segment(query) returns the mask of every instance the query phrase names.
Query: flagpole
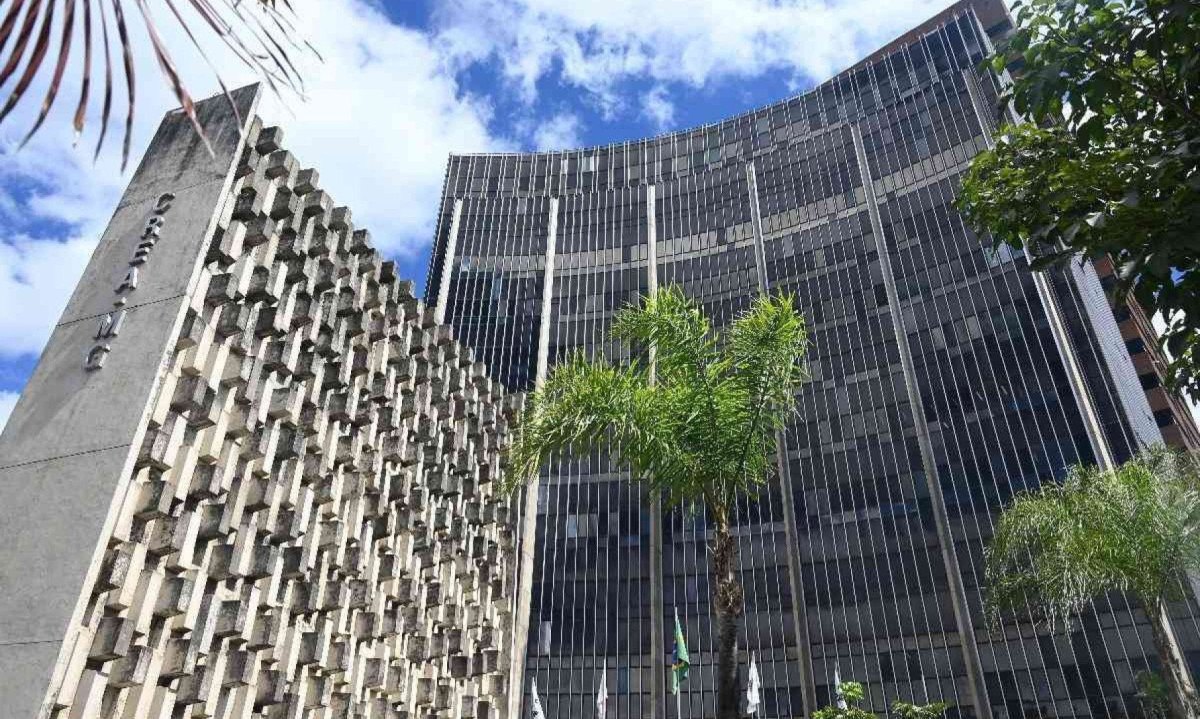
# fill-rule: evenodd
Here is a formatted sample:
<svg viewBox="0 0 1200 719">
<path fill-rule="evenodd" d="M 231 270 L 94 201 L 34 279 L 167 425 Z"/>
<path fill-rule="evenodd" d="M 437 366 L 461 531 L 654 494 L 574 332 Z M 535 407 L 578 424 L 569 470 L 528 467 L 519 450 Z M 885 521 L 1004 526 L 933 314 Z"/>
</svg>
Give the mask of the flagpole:
<svg viewBox="0 0 1200 719">
<path fill-rule="evenodd" d="M 671 672 L 673 693 L 676 697 L 676 719 L 682 719 L 682 710 L 680 688 L 681 679 L 686 678 L 690 665 L 690 661 L 677 607 L 675 606 L 675 648 Z"/>
</svg>

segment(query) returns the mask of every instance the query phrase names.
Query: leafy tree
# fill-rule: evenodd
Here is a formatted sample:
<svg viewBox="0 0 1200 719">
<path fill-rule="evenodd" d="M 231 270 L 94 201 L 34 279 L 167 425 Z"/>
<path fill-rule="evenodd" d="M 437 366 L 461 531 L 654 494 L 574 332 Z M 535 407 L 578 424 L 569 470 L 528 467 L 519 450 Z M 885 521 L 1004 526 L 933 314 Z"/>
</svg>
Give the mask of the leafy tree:
<svg viewBox="0 0 1200 719">
<path fill-rule="evenodd" d="M 1168 602 L 1181 598 L 1186 573 L 1200 570 L 1200 462 L 1193 456 L 1160 448 L 1148 450 L 1114 470 L 1075 466 L 1061 485 L 1048 485 L 1035 492 L 1022 494 L 1002 514 L 987 553 L 986 578 L 988 607 L 994 619 L 1003 611 L 1031 607 L 1036 617 L 1051 625 L 1066 624 L 1094 598 L 1111 591 L 1122 591 L 1141 606 L 1150 624 L 1155 648 L 1163 667 L 1174 717 L 1196 717 L 1200 702 L 1167 621 Z M 1143 690 L 1152 694 L 1152 684 L 1146 683 Z"/>
<path fill-rule="evenodd" d="M 1162 340 L 1173 360 L 1170 369 L 1172 384 L 1200 398 L 1200 247 L 1196 229 L 1200 224 L 1200 112 L 1195 103 L 1200 82 L 1200 4 L 1183 0 L 1026 0 L 1013 3 L 1019 27 L 991 63 L 999 73 L 1008 65 L 1017 68 L 1015 80 L 1002 97 L 1027 123 L 1001 127 L 994 149 L 977 155 L 964 179 L 958 207 L 979 232 L 990 231 L 995 241 L 1030 250 L 1038 267 L 1076 255 L 1111 255 L 1118 269 L 1117 297 L 1132 297 L 1150 313 L 1160 312 L 1168 324 Z"/>
<path fill-rule="evenodd" d="M 836 705 L 819 709 L 813 713 L 813 719 L 877 719 L 876 714 L 860 708 L 865 696 L 865 689 L 861 683 L 850 681 L 840 683 L 835 687 L 839 700 Z M 918 705 L 897 700 L 892 704 L 891 712 L 895 719 L 941 719 L 950 705 L 940 702 L 924 705 Z"/>
<path fill-rule="evenodd" d="M 96 147 L 97 157 L 106 136 L 113 104 L 114 64 L 112 38 L 121 56 L 127 102 L 122 167 L 128 162 L 136 94 L 136 65 L 127 6 L 137 10 L 163 76 L 203 139 L 204 133 L 196 117 L 192 98 L 178 71 L 148 0 L 129 0 L 128 5 L 119 0 L 8 0 L 6 8 L 0 8 L 0 88 L 13 77 L 17 79 L 0 110 L 0 124 L 17 106 L 42 70 L 52 66 L 48 87 L 35 123 L 23 141 L 28 142 L 45 121 L 60 91 L 74 45 L 82 44 L 79 95 L 73 121 L 76 134 L 82 133 L 91 100 L 92 72 L 96 53 L 103 52 L 104 83 L 99 136 Z M 290 20 L 291 0 L 262 0 L 243 6 L 240 1 L 166 0 L 157 9 L 177 22 L 195 49 L 209 61 L 192 27 L 199 27 L 202 35 L 214 35 L 243 63 L 277 90 L 281 85 L 299 93 L 300 76 L 290 56 L 299 48 Z M 218 74 L 216 79 L 233 107 L 229 92 Z M 51 66 L 43 64 L 48 57 L 55 58 Z M 52 50 L 57 35 L 57 54 Z M 24 69 L 16 73 L 24 60 Z"/>
<path fill-rule="evenodd" d="M 941 719 L 949 707 L 948 703 L 936 702 L 925 705 L 918 705 L 900 701 L 894 701 L 891 708 L 893 716 L 899 719 Z"/>
<path fill-rule="evenodd" d="M 1147 671 L 1139 671 L 1135 677 L 1135 683 L 1137 687 L 1136 697 L 1141 705 L 1144 716 L 1148 719 L 1165 719 L 1170 716 L 1170 688 L 1160 675 Z"/>
<path fill-rule="evenodd" d="M 776 437 L 794 411 L 794 394 L 806 377 L 802 364 L 807 340 L 806 327 L 790 296 L 763 297 L 719 335 L 704 315 L 678 288 L 667 288 L 648 298 L 641 307 L 628 307 L 616 315 L 611 338 L 649 351 L 625 367 L 577 356 L 553 369 L 542 388 L 534 392 L 520 418 L 508 459 L 509 489 L 534 478 L 545 461 L 558 452 L 603 448 L 632 469 L 633 477 L 647 486 L 653 496 L 664 495 L 668 503 L 706 507 L 714 526 L 709 542 L 712 571 L 715 578 L 713 605 L 717 620 L 718 718 L 738 717 L 737 637 L 744 596 L 737 572 L 737 543 L 731 531 L 731 514 L 738 496 L 752 494 L 773 472 Z"/>
<path fill-rule="evenodd" d="M 865 696 L 865 688 L 861 683 L 850 681 L 838 683 L 835 688 L 838 698 L 837 704 L 816 710 L 813 714 L 813 719 L 877 719 L 876 715 L 860 706 Z"/>
</svg>

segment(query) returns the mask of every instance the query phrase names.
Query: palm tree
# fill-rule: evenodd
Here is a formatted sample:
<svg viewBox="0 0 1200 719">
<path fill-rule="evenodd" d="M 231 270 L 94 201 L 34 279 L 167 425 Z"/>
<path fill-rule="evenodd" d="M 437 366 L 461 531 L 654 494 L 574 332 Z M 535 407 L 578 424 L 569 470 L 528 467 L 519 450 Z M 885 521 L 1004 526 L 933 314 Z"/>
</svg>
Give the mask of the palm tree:
<svg viewBox="0 0 1200 719">
<path fill-rule="evenodd" d="M 806 327 L 790 296 L 761 297 L 722 334 L 715 332 L 707 318 L 678 288 L 667 288 L 647 298 L 641 307 L 628 307 L 616 315 L 611 338 L 646 352 L 625 367 L 578 356 L 554 368 L 542 387 L 533 393 L 520 419 L 509 455 L 507 479 L 510 489 L 535 477 L 545 461 L 558 452 L 605 448 L 630 467 L 634 478 L 647 486 L 652 496 L 664 496 L 668 505 L 705 506 L 714 525 L 710 543 L 712 572 L 716 579 L 713 601 L 717 622 L 717 715 L 723 719 L 738 716 L 737 634 L 744 596 L 737 572 L 737 546 L 731 530 L 731 513 L 739 495 L 752 495 L 773 471 L 776 440 L 795 408 L 794 394 L 805 378 L 802 362 L 807 340 Z"/>
<path fill-rule="evenodd" d="M 987 555 L 988 602 L 992 615 L 1028 606 L 1050 625 L 1065 624 L 1095 597 L 1114 590 L 1123 592 L 1140 604 L 1150 623 L 1153 640 L 1169 689 L 1174 717 L 1197 717 L 1200 706 L 1192 680 L 1168 622 L 1168 602 L 1182 598 L 1187 575 L 1200 570 L 1200 462 L 1193 456 L 1158 448 L 1148 450 L 1114 470 L 1075 466 L 1061 485 L 1049 485 L 1036 492 L 1023 494 L 1002 514 Z"/>
<path fill-rule="evenodd" d="M 8 0 L 0 11 L 0 89 L 13 77 L 17 79 L 0 109 L 0 124 L 16 108 L 45 66 L 53 68 L 38 116 L 22 144 L 29 141 L 45 121 L 61 89 L 78 32 L 84 53 L 80 71 L 80 92 L 72 123 L 78 136 L 83 130 L 90 103 L 94 48 L 98 44 L 103 53 L 104 89 L 101 104 L 101 125 L 96 148 L 97 157 L 106 136 L 112 108 L 114 84 L 113 37 L 122 56 L 127 102 L 122 168 L 128 163 L 135 104 L 136 71 L 130 27 L 122 0 Z M 301 49 L 288 16 L 291 12 L 291 0 L 259 0 L 244 7 L 239 0 L 164 0 L 162 5 L 212 68 L 192 25 L 201 27 L 203 33 L 216 36 L 232 53 L 277 92 L 282 87 L 302 95 L 302 81 L 289 51 Z M 142 20 L 161 73 L 202 138 L 208 142 L 194 112 L 194 103 L 163 39 L 148 0 L 129 0 Z M 218 83 L 237 113 L 227 87 L 213 68 Z M 56 53 L 52 50 L 56 25 L 61 26 Z M 50 66 L 43 64 L 48 57 L 56 58 Z M 316 53 L 306 41 L 302 46 Z M 24 60 L 24 69 L 16 73 Z"/>
</svg>

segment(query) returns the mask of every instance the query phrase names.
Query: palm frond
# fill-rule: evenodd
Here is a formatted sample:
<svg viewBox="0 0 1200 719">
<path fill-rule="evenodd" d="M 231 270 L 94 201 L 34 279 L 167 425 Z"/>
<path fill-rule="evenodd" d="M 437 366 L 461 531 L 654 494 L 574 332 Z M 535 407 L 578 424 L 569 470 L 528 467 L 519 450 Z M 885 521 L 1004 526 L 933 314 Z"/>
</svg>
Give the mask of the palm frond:
<svg viewBox="0 0 1200 719">
<path fill-rule="evenodd" d="M 1156 447 L 1146 451 L 1114 470 L 1075 466 L 1063 483 L 1020 495 L 1002 515 L 987 553 L 988 605 L 994 619 L 1003 611 L 1031 607 L 1051 623 L 1066 622 L 1094 598 L 1108 591 L 1127 591 L 1146 607 L 1156 607 L 1160 601 L 1178 596 L 1181 578 L 1200 568 L 1200 467 L 1193 456 Z"/>
<path fill-rule="evenodd" d="M 601 445 L 611 432 L 626 424 L 634 408 L 636 391 L 640 383 L 635 369 L 614 367 L 602 361 L 590 362 L 582 355 L 578 355 L 556 367 L 540 390 L 530 396 L 508 453 L 509 461 L 505 480 L 509 489 L 535 477 L 546 458 L 555 453 L 574 449 L 579 451 Z"/>
<path fill-rule="evenodd" d="M 669 286 L 646 298 L 642 306 L 628 306 L 617 314 L 612 329 L 612 338 L 629 343 L 636 343 L 656 348 L 656 374 L 660 381 L 667 383 L 678 381 L 688 382 L 701 380 L 703 370 L 711 365 L 715 359 L 716 343 L 710 322 L 677 286 Z"/>
<path fill-rule="evenodd" d="M 76 0 L 64 0 L 66 7 L 58 56 L 48 90 L 35 123 L 22 142 L 22 146 L 29 141 L 41 126 L 48 115 L 59 90 L 67 64 L 70 52 L 70 44 L 74 29 Z M 0 115 L 0 121 L 8 114 L 8 107 Z"/>
<path fill-rule="evenodd" d="M 807 377 L 802 361 L 807 345 L 807 329 L 802 315 L 795 310 L 793 296 L 781 295 L 776 297 L 764 296 L 759 298 L 750 310 L 735 321 L 729 333 L 727 348 L 731 371 L 728 380 L 746 400 L 733 408 L 735 416 L 724 418 L 736 426 L 744 438 L 739 460 L 744 463 L 770 454 L 775 433 L 783 430 L 794 409 L 796 393 Z M 767 442 L 766 450 L 751 451 L 749 445 L 754 442 Z M 746 466 L 747 474 L 761 477 L 763 473 L 758 467 Z"/>
<path fill-rule="evenodd" d="M 80 96 L 72 120 L 77 137 L 84 131 L 91 95 L 93 56 L 93 33 L 99 31 L 104 51 L 104 89 L 96 157 L 104 145 L 113 102 L 113 74 L 110 35 L 115 35 L 122 56 L 127 104 L 122 152 L 122 170 L 128 165 L 136 99 L 136 71 L 132 38 L 122 0 L 12 0 L 0 21 L 0 89 L 17 77 L 0 110 L 0 124 L 14 112 L 53 54 L 50 76 L 39 113 L 21 144 L 25 144 L 41 129 L 64 83 L 76 32 L 81 32 L 76 20 L 78 3 L 82 3 L 83 57 L 79 76 Z M 164 0 L 173 18 L 215 74 L 217 81 L 235 113 L 239 113 L 223 80 L 204 50 L 180 4 L 186 5 L 216 37 L 278 94 L 281 86 L 303 97 L 303 78 L 292 57 L 298 52 L 318 52 L 305 40 L 302 46 L 293 39 L 293 25 L 284 13 L 292 13 L 291 3 L 272 0 L 256 0 L 249 9 L 236 0 L 222 0 L 219 7 L 210 0 Z M 207 147 L 208 139 L 195 112 L 195 104 L 147 0 L 135 0 L 161 74 Z M 51 53 L 51 32 L 60 9 L 62 29 L 56 52 Z M 99 18 L 94 14 L 93 2 L 99 6 Z"/>
<path fill-rule="evenodd" d="M 16 35 L 16 43 L 8 58 L 0 69 L 0 86 L 4 85 L 16 70 L 33 35 L 34 27 L 42 9 L 42 0 L 31 0 L 28 6 L 19 30 Z M 9 17 L 15 20 L 16 13 L 24 6 L 24 2 L 18 2 L 13 5 Z M 3 44 L 7 44 L 8 34 L 13 26 L 8 26 L 8 18 L 6 18 L 4 30 Z"/>
<path fill-rule="evenodd" d="M 8 42 L 22 10 L 25 4 L 26 0 L 12 0 L 8 10 L 5 14 L 4 18 L 0 23 L 0 53 L 2 53 Z"/>
<path fill-rule="evenodd" d="M 4 105 L 0 110 L 0 123 L 15 108 L 39 71 L 47 53 L 57 2 L 48 3 L 42 16 L 41 29 L 37 32 L 32 53 L 24 71 L 20 76 Z M 12 62 L 6 64 L 4 70 L 0 74 L 0 86 L 4 83 L 19 64 L 18 52 L 23 53 L 28 41 L 28 37 L 21 37 L 19 43 L 14 49 L 14 57 Z M 22 29 L 23 34 L 27 28 L 29 33 L 33 34 L 32 23 L 27 23 Z M 28 20 L 34 19 L 36 5 L 30 8 Z"/>
<path fill-rule="evenodd" d="M 510 452 L 509 486 L 529 480 L 552 453 L 604 446 L 652 490 L 664 492 L 669 503 L 693 504 L 703 501 L 724 512 L 738 492 L 751 492 L 771 475 L 777 430 L 781 430 L 794 408 L 794 393 L 805 376 L 800 361 L 807 341 L 804 323 L 790 297 L 768 298 L 755 303 L 724 335 L 716 333 L 699 308 L 676 287 L 668 287 L 617 314 L 612 331 L 613 338 L 635 346 L 654 349 L 655 375 L 642 362 L 619 368 L 602 361 L 590 362 L 580 355 L 553 369 L 544 386 L 534 394 L 518 422 L 517 440 Z"/>
<path fill-rule="evenodd" d="M 75 130 L 76 140 L 82 132 L 84 125 L 88 103 L 91 82 L 90 73 L 85 72 L 81 78 L 80 87 L 80 95 L 73 118 L 73 126 Z M 93 45 L 92 4 L 91 0 L 83 0 L 83 11 L 84 55 L 83 64 L 84 68 L 90 68 L 92 63 Z M 33 133 L 29 133 L 31 138 Z"/>
</svg>

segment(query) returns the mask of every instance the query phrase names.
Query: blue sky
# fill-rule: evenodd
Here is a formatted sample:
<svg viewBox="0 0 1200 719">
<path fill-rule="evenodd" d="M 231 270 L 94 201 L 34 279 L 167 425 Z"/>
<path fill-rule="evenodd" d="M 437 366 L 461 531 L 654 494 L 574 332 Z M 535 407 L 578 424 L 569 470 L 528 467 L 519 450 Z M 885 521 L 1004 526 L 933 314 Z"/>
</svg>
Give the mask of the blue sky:
<svg viewBox="0 0 1200 719">
<path fill-rule="evenodd" d="M 706 123 L 804 91 L 949 4 L 948 0 L 617 0 L 323 0 L 319 3 L 296 2 L 298 31 L 317 45 L 325 61 L 305 58 L 306 97 L 268 98 L 259 114 L 285 128 L 285 143 L 305 165 L 320 169 L 323 187 L 354 210 L 355 222 L 370 228 L 377 245 L 417 282 L 423 280 L 445 161 L 448 152 L 548 149 L 608 143 Z M 28 100 L 0 128 L 0 426 L 6 419 L 129 178 L 118 168 L 118 141 L 111 140 L 96 164 L 90 159 L 98 122 L 93 111 L 79 147 L 73 147 L 68 118 L 74 102 L 60 100 L 45 128 L 26 149 L 16 149 L 38 108 Z M 156 73 L 146 40 L 134 30 L 141 68 L 133 148 L 140 155 L 163 112 L 175 105 Z M 210 95 L 218 89 L 211 73 L 175 28 L 161 18 L 168 47 L 177 48 L 175 60 L 195 96 Z M 231 85 L 255 79 L 233 59 L 210 43 L 208 50 L 223 78 Z M 80 53 L 76 51 L 65 94 L 74 100 Z M 28 97 L 40 98 L 36 85 Z"/>
</svg>

